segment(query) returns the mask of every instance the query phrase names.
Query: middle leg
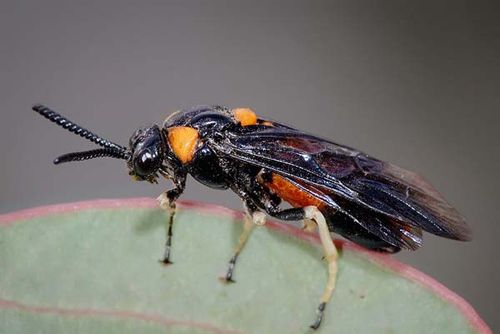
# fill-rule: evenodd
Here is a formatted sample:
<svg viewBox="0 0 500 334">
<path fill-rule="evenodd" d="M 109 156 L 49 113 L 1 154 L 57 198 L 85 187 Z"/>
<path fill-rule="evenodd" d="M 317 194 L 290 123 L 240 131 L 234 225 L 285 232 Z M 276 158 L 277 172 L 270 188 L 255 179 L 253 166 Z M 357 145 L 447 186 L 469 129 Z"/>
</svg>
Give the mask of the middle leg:
<svg viewBox="0 0 500 334">
<path fill-rule="evenodd" d="M 220 277 L 222 281 L 228 283 L 235 282 L 232 278 L 235 266 L 237 259 L 244 247 L 255 225 L 261 226 L 265 224 L 265 214 L 261 212 L 257 211 L 250 211 L 247 207 L 244 222 L 243 230 L 239 238 L 237 246 L 235 248 L 233 255 L 230 259 L 228 269 L 224 277 Z"/>
</svg>

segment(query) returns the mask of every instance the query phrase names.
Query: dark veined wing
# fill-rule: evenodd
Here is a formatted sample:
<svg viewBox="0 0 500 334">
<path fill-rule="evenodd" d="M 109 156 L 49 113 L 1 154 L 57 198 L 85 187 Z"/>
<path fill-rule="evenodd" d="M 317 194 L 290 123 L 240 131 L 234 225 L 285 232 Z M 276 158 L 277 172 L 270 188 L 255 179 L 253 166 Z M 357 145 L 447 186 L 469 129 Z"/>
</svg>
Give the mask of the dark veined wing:
<svg viewBox="0 0 500 334">
<path fill-rule="evenodd" d="M 274 122 L 272 127 L 259 125 L 235 128 L 227 133 L 223 142 L 215 142 L 211 145 L 221 153 L 242 161 L 273 171 L 307 192 L 348 216 L 366 229 L 392 244 L 388 239 L 397 235 L 399 239 L 409 238 L 400 246 L 413 249 L 418 247 L 421 242 L 420 229 L 443 237 L 460 240 L 470 240 L 470 230 L 461 216 L 431 185 L 414 173 L 374 158 L 354 149 L 311 135 Z M 370 220 L 371 216 L 380 218 Z"/>
<path fill-rule="evenodd" d="M 399 248 L 404 248 L 414 250 L 420 247 L 422 243 L 422 228 L 414 227 L 394 217 L 370 209 L 353 201 L 340 197 L 334 195 L 326 188 L 315 186 L 293 177 L 285 177 L 288 181 L 304 191 L 326 202 L 334 209 L 335 215 L 332 219 L 333 221 L 328 220 L 330 230 L 337 232 L 352 240 L 369 248 L 372 247 L 362 241 L 366 233 L 359 233 L 359 229 L 361 228 L 384 241 Z M 358 228 L 352 225 L 353 223 L 357 224 Z"/>
</svg>

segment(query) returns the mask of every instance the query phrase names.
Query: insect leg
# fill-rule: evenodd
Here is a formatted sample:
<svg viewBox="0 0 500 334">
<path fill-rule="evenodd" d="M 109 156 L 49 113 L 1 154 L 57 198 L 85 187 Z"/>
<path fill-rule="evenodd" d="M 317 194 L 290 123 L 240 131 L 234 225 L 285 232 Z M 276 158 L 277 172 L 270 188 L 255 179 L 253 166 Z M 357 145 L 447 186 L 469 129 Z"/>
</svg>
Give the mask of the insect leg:
<svg viewBox="0 0 500 334">
<path fill-rule="evenodd" d="M 157 199 L 160 203 L 160 207 L 169 211 L 169 216 L 167 230 L 167 235 L 164 254 L 162 260 L 159 261 L 166 265 L 173 263 L 170 260 L 172 242 L 173 230 L 173 224 L 176 211 L 176 201 L 183 192 L 185 187 L 185 177 L 176 182 L 176 188 L 170 190 L 162 193 Z"/>
<path fill-rule="evenodd" d="M 226 282 L 233 282 L 232 277 L 236 261 L 243 248 L 244 247 L 254 225 L 264 226 L 266 215 L 259 210 L 263 210 L 271 216 L 281 220 L 293 221 L 305 219 L 305 213 L 303 208 L 299 208 L 281 209 L 278 207 L 281 201 L 280 197 L 274 197 L 270 191 L 254 181 L 254 176 L 245 173 L 244 170 L 239 170 L 237 181 L 232 184 L 231 189 L 245 202 L 246 213 L 243 232 L 241 234 L 233 255 L 230 260 L 228 270 L 224 278 L 220 278 Z"/>
<path fill-rule="evenodd" d="M 338 267 L 337 265 L 338 255 L 337 250 L 330 235 L 330 232 L 324 217 L 317 207 L 313 206 L 304 207 L 305 218 L 314 221 L 318 227 L 319 234 L 328 268 L 328 280 L 317 310 L 317 317 L 314 323 L 309 327 L 316 329 L 319 327 L 323 318 L 326 305 L 329 301 L 335 288 Z"/>
<path fill-rule="evenodd" d="M 335 287 L 338 267 L 337 266 L 338 253 L 331 237 L 325 218 L 316 206 L 309 206 L 302 208 L 293 208 L 281 210 L 277 206 L 271 205 L 268 203 L 261 203 L 269 215 L 278 219 L 287 221 L 292 220 L 304 220 L 305 229 L 311 230 L 314 223 L 318 228 L 319 234 L 328 268 L 328 278 L 326 286 L 317 309 L 317 317 L 311 328 L 315 329 L 319 328 L 324 315 L 324 311 L 328 302 L 330 300 Z"/>
<path fill-rule="evenodd" d="M 232 278 L 237 258 L 243 249 L 253 229 L 254 225 L 258 225 L 261 226 L 265 224 L 265 214 L 261 212 L 250 210 L 246 205 L 246 212 L 244 222 L 243 230 L 239 238 L 237 246 L 235 248 L 233 255 L 230 259 L 228 269 L 225 276 L 221 278 L 224 282 L 235 282 Z"/>
<path fill-rule="evenodd" d="M 287 221 L 294 220 L 303 220 L 305 228 L 310 230 L 313 224 L 317 225 L 325 257 L 328 264 L 328 280 L 317 310 L 317 318 L 310 328 L 318 329 L 323 318 L 326 305 L 330 300 L 335 287 L 337 272 L 337 264 L 338 254 L 330 234 L 330 232 L 324 216 L 316 206 L 308 206 L 301 208 L 297 208 L 281 209 L 278 207 L 279 203 L 271 201 L 269 195 L 264 188 L 254 187 L 252 191 L 246 193 L 247 197 L 254 206 L 258 206 L 265 210 L 267 214 L 278 219 Z"/>
<path fill-rule="evenodd" d="M 287 221 L 302 221 L 303 225 L 303 229 L 308 232 L 313 232 L 316 227 L 316 223 L 310 219 L 306 217 L 306 214 L 303 208 L 278 209 L 269 207 L 265 209 L 269 215 L 280 220 Z"/>
</svg>

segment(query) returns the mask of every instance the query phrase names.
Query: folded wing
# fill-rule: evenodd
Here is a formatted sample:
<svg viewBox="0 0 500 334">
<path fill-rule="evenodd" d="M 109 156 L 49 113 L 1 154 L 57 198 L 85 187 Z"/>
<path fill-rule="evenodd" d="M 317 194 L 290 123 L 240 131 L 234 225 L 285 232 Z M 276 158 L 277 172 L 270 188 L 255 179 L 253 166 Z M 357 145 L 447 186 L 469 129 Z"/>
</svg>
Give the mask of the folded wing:
<svg viewBox="0 0 500 334">
<path fill-rule="evenodd" d="M 470 240 L 470 231 L 464 220 L 429 183 L 416 174 L 386 162 L 381 161 L 351 148 L 311 135 L 306 134 L 286 126 L 274 123 L 272 127 L 261 125 L 236 128 L 229 133 L 224 142 L 215 142 L 211 145 L 221 153 L 251 164 L 273 171 L 347 216 L 364 228 L 392 244 L 402 247 L 414 249 L 421 245 L 421 229 L 436 235 L 457 240 Z"/>
</svg>

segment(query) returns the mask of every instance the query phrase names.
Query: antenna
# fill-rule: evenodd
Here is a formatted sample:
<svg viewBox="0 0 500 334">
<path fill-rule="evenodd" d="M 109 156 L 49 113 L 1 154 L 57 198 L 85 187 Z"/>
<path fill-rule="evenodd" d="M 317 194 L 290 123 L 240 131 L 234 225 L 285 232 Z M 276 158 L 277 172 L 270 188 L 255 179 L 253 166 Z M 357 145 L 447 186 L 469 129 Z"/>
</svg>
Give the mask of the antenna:
<svg viewBox="0 0 500 334">
<path fill-rule="evenodd" d="M 79 126 L 58 113 L 43 105 L 37 104 L 32 107 L 32 109 L 50 121 L 55 123 L 63 128 L 88 140 L 95 143 L 100 146 L 105 148 L 123 152 L 124 153 L 129 150 L 125 147 L 121 146 L 95 134 L 88 130 Z"/>
<path fill-rule="evenodd" d="M 119 151 L 112 149 L 105 148 L 103 149 L 98 149 L 86 151 L 78 152 L 74 152 L 65 154 L 58 157 L 54 160 L 54 164 L 58 164 L 63 163 L 74 161 L 80 161 L 92 159 L 100 157 L 110 157 L 114 158 L 128 160 L 128 153 L 126 152 Z"/>
</svg>

